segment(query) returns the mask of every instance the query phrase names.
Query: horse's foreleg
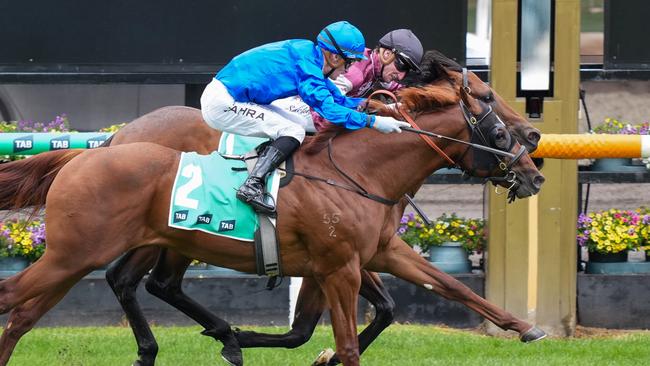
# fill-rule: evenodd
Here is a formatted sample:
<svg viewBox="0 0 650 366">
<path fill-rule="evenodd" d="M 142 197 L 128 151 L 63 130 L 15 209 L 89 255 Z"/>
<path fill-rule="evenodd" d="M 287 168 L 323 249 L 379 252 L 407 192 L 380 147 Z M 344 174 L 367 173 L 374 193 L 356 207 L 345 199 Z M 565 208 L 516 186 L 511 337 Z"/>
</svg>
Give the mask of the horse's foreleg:
<svg viewBox="0 0 650 366">
<path fill-rule="evenodd" d="M 0 339 L 0 366 L 6 365 L 17 343 L 23 335 L 30 331 L 39 319 L 50 309 L 61 300 L 65 293 L 63 292 L 52 292 L 39 295 L 16 307 L 11 311 L 7 323 Z"/>
<path fill-rule="evenodd" d="M 519 333 L 521 341 L 533 341 L 544 337 L 545 335 L 542 331 L 530 324 L 516 317 L 497 306 L 492 304 L 475 293 L 468 287 L 453 277 L 439 270 L 425 260 L 396 235 L 391 240 L 388 248 L 379 252 L 370 264 L 370 268 L 391 273 L 396 276 L 440 295 L 450 300 L 461 302 L 504 330 L 513 330 Z"/>
<path fill-rule="evenodd" d="M 297 302 L 295 315 L 289 332 L 282 334 L 267 334 L 250 331 L 236 331 L 235 334 L 241 348 L 259 347 L 274 347 L 295 348 L 301 346 L 309 340 L 322 314 L 326 307 L 326 300 L 323 293 L 317 282 L 312 278 L 307 277 L 303 279 Z"/>
<path fill-rule="evenodd" d="M 233 365 L 242 365 L 243 361 L 239 345 L 229 324 L 224 320 L 216 316 L 183 293 L 181 286 L 184 273 L 192 260 L 177 253 L 169 250 L 163 249 L 156 264 L 145 285 L 147 291 L 163 300 L 176 308 L 206 328 L 201 334 L 212 337 L 222 342 L 224 346 L 221 353 L 224 358 Z"/>
<path fill-rule="evenodd" d="M 316 277 L 322 289 L 325 294 L 329 305 L 336 346 L 336 350 L 339 358 L 345 366 L 358 366 L 360 361 L 359 358 L 359 346 L 356 329 L 358 295 L 361 281 L 360 268 L 357 262 L 350 262 L 335 271 L 328 274 L 324 277 Z"/>
<path fill-rule="evenodd" d="M 361 282 L 360 295 L 369 301 L 375 307 L 375 317 L 371 322 L 359 335 L 359 351 L 361 355 L 367 348 L 379 335 L 383 330 L 391 324 L 394 318 L 394 314 L 395 302 L 385 288 L 378 274 L 365 270 L 361 270 Z M 329 366 L 338 365 L 340 362 L 338 355 L 334 355 L 327 364 Z"/>
<path fill-rule="evenodd" d="M 116 296 L 122 308 L 125 313 L 137 342 L 138 350 L 138 360 L 133 363 L 136 366 L 154 365 L 158 350 L 158 346 L 155 338 L 142 312 L 136 296 L 136 290 L 141 280 L 154 265 L 161 249 L 157 247 L 143 247 L 128 252 L 111 265 L 106 272 L 106 279 Z"/>
</svg>

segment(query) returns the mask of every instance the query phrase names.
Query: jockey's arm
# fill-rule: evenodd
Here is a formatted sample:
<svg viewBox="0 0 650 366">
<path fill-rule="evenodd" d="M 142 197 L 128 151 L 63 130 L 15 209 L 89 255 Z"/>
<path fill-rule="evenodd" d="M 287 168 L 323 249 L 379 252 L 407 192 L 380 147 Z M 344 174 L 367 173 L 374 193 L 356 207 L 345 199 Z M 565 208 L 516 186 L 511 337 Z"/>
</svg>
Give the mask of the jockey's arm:
<svg viewBox="0 0 650 366">
<path fill-rule="evenodd" d="M 333 81 L 326 79 L 326 85 L 330 91 L 336 103 L 343 106 L 348 108 L 355 109 L 366 99 L 360 98 L 348 97 L 341 91 Z"/>
<path fill-rule="evenodd" d="M 323 73 L 318 69 L 313 70 L 301 70 L 301 77 L 298 89 L 298 93 L 302 100 L 324 118 L 333 123 L 352 130 L 362 128 L 374 123 L 375 117 L 359 112 L 354 109 L 358 106 L 362 99 L 356 98 L 347 98 L 340 93 L 333 83 L 325 81 L 322 77 L 317 77 L 318 73 Z M 304 65 L 297 65 L 300 67 L 307 67 Z"/>
</svg>

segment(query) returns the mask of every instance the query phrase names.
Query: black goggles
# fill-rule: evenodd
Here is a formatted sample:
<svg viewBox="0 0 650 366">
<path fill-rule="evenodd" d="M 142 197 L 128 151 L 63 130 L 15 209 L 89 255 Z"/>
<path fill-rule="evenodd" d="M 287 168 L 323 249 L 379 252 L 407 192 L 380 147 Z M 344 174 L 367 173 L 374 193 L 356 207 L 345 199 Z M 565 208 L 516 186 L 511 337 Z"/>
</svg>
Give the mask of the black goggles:
<svg viewBox="0 0 650 366">
<path fill-rule="evenodd" d="M 393 52 L 395 56 L 394 62 L 396 69 L 400 72 L 418 71 L 418 69 L 414 62 L 405 54 L 393 48 Z"/>
</svg>

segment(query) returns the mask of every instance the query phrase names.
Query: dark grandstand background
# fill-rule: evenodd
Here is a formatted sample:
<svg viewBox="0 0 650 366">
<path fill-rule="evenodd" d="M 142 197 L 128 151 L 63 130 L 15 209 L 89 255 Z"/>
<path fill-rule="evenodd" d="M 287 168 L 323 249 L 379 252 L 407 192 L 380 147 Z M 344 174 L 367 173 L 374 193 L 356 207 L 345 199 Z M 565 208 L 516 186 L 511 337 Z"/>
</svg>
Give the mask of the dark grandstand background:
<svg viewBox="0 0 650 366">
<path fill-rule="evenodd" d="M 421 39 L 426 48 L 436 48 L 460 61 L 464 61 L 467 15 L 466 2 L 454 0 L 426 0 L 404 1 L 385 0 L 363 1 L 335 0 L 324 2 L 288 0 L 247 1 L 233 0 L 197 0 L 182 2 L 171 0 L 106 1 L 68 0 L 64 2 L 42 0 L 5 1 L 0 6 L 0 41 L 4 51 L 0 53 L 0 72 L 56 73 L 157 72 L 162 73 L 213 72 L 235 55 L 263 43 L 293 38 L 305 38 L 313 40 L 322 27 L 336 20 L 348 20 L 363 31 L 369 48 L 388 30 L 407 27 L 412 29 Z"/>
</svg>

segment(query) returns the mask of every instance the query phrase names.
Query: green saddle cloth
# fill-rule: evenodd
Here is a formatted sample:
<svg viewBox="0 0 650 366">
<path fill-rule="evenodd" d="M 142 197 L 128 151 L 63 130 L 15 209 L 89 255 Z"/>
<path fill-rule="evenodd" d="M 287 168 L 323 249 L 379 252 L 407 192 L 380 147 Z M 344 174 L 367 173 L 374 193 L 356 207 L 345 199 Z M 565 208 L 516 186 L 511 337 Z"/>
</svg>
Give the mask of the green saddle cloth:
<svg viewBox="0 0 650 366">
<path fill-rule="evenodd" d="M 218 150 L 209 155 L 200 155 L 194 152 L 182 154 L 172 191 L 172 197 L 168 223 L 170 227 L 187 230 L 195 230 L 245 241 L 253 241 L 255 232 L 259 226 L 257 215 L 249 205 L 237 199 L 234 194 L 248 176 L 245 161 L 226 159 L 219 154 L 245 154 L 269 139 L 245 137 L 223 132 Z M 279 187 L 280 176 L 276 170 L 267 180 L 267 188 L 276 200 Z"/>
</svg>

